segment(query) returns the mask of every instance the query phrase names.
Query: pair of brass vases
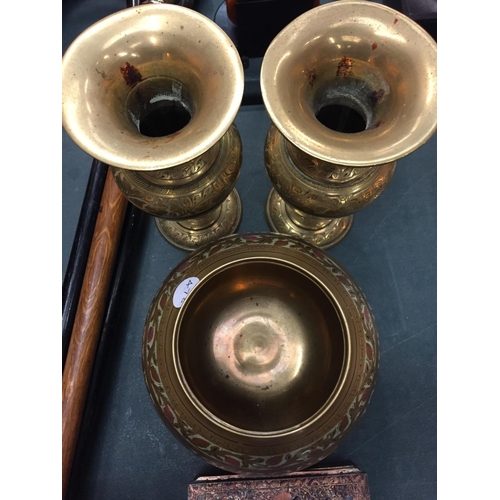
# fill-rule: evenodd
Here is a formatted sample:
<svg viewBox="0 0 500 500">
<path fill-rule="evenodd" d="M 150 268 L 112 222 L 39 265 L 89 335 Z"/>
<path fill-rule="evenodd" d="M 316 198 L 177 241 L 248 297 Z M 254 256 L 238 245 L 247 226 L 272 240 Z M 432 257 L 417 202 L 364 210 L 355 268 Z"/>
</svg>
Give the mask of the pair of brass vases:
<svg viewBox="0 0 500 500">
<path fill-rule="evenodd" d="M 241 168 L 242 148 L 239 134 L 233 122 L 243 97 L 244 78 L 240 55 L 224 32 L 207 18 L 185 7 L 155 4 L 126 10 L 96 23 L 72 44 L 63 60 L 64 127 L 77 144 L 94 157 L 112 166 L 116 182 L 129 201 L 153 216 L 162 235 L 176 247 L 191 250 L 236 231 L 241 217 L 241 201 L 235 186 Z M 266 207 L 266 217 L 272 231 L 299 236 L 324 249 L 338 243 L 350 230 L 354 213 L 375 200 L 390 182 L 398 159 L 420 147 L 436 129 L 436 43 L 418 25 L 390 8 L 364 1 L 342 0 L 310 10 L 286 27 L 273 41 L 263 59 L 261 77 L 262 96 L 272 123 L 264 147 L 266 169 L 273 185 Z"/>
<path fill-rule="evenodd" d="M 164 422 L 184 443 L 214 465 L 233 472 L 275 475 L 310 467 L 329 454 L 363 414 L 371 396 L 378 365 L 378 337 L 371 309 L 353 279 L 323 250 L 342 240 L 352 224 L 352 214 L 373 201 L 386 187 L 394 172 L 396 160 L 420 147 L 436 129 L 436 43 L 410 19 L 385 6 L 357 0 L 342 0 L 312 9 L 294 21 L 275 38 L 264 57 L 261 76 L 262 96 L 272 122 L 264 149 L 266 169 L 274 187 L 267 200 L 266 215 L 273 233 L 228 236 L 238 228 L 242 206 L 235 187 L 242 159 L 241 140 L 233 122 L 243 95 L 243 70 L 238 53 L 224 32 L 204 16 L 185 8 L 168 5 L 148 5 L 123 11 L 94 24 L 71 45 L 63 60 L 64 126 L 76 143 L 88 153 L 111 166 L 117 184 L 132 204 L 155 216 L 162 235 L 173 244 L 188 251 L 201 247 L 175 268 L 155 296 L 146 321 L 143 340 L 143 367 L 149 393 Z"/>
</svg>

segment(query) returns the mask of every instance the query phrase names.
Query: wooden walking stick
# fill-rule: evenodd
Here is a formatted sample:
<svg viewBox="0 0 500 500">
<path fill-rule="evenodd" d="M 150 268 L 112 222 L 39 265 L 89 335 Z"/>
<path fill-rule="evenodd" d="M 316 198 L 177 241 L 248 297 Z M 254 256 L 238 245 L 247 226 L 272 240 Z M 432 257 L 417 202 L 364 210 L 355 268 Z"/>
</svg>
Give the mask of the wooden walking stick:
<svg viewBox="0 0 500 500">
<path fill-rule="evenodd" d="M 62 292 L 63 305 L 62 312 L 62 370 L 65 363 L 80 294 L 82 286 L 94 231 L 108 169 L 108 166 L 94 158 L 83 202 L 63 283 Z"/>
<path fill-rule="evenodd" d="M 63 375 L 62 392 L 62 447 L 63 497 L 65 496 L 68 484 L 82 416 L 95 353 L 101 328 L 118 245 L 127 203 L 126 199 L 116 185 L 110 170 L 108 170 L 99 212 L 96 223 L 83 284 L 78 305 Z"/>
</svg>

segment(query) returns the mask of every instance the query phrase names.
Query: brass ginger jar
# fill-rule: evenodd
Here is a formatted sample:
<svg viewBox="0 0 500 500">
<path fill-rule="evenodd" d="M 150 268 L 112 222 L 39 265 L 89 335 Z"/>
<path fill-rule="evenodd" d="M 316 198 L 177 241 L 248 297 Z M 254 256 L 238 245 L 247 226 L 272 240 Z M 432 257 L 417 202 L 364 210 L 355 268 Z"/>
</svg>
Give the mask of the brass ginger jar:
<svg viewBox="0 0 500 500">
<path fill-rule="evenodd" d="M 171 272 L 155 296 L 148 314 L 144 331 L 142 356 L 146 384 L 155 407 L 168 428 L 188 447 L 213 465 L 235 473 L 276 475 L 300 470 L 313 465 L 330 454 L 365 411 L 373 390 L 379 359 L 378 335 L 370 307 L 361 291 L 349 275 L 327 254 L 302 240 L 282 235 L 262 233 L 228 236 L 193 253 Z"/>
<path fill-rule="evenodd" d="M 264 56 L 261 73 L 261 86 L 264 103 L 272 122 L 265 145 L 265 165 L 273 187 L 267 200 L 266 215 L 270 228 L 277 232 L 296 235 L 323 248 L 329 248 L 343 239 L 351 227 L 354 214 L 374 201 L 386 188 L 393 176 L 397 161 L 423 145 L 436 131 L 437 67 L 437 44 L 420 26 L 404 15 L 384 5 L 363 0 L 341 0 L 314 8 L 294 20 L 275 37 Z"/>
<path fill-rule="evenodd" d="M 208 18 L 188 8 L 166 4 L 149 4 L 122 10 L 101 20 L 82 33 L 72 44 L 63 56 L 63 125 L 70 137 L 87 153 L 111 166 L 116 183 L 129 201 L 154 217 L 161 234 L 172 244 L 185 250 L 191 250 L 236 230 L 241 218 L 241 202 L 235 186 L 241 168 L 242 152 L 240 136 L 233 122 L 239 108 L 243 94 L 243 68 L 237 51 L 227 35 Z"/>
</svg>

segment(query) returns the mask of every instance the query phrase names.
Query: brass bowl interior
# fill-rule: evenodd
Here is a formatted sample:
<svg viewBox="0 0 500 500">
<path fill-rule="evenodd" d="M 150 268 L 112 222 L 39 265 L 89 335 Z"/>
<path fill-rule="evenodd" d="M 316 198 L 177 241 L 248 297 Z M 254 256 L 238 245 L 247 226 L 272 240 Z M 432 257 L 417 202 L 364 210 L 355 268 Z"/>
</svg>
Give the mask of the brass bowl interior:
<svg viewBox="0 0 500 500">
<path fill-rule="evenodd" d="M 390 162 L 410 153 L 427 141 L 436 129 L 437 69 L 437 47 L 435 41 L 417 24 L 405 16 L 386 6 L 371 2 L 356 0 L 342 0 L 311 9 L 288 25 L 272 42 L 264 57 L 261 74 L 261 86 L 265 105 L 273 122 L 287 139 L 300 149 L 312 156 L 331 163 L 353 166 L 371 166 Z M 329 108 L 349 108 L 363 120 L 362 126 L 350 133 L 327 126 L 318 116 Z"/>
<path fill-rule="evenodd" d="M 346 350 L 343 323 L 333 301 L 316 280 L 290 264 L 269 260 L 253 260 L 227 266 L 198 285 L 187 299 L 177 330 L 177 352 L 181 373 L 187 390 L 200 408 L 213 416 L 215 420 L 244 431 L 263 433 L 279 433 L 305 422 L 331 402 L 345 368 Z"/>
<path fill-rule="evenodd" d="M 124 10 L 103 19 L 86 30 L 72 44 L 63 57 L 63 124 L 70 137 L 86 152 L 106 163 L 121 168 L 143 171 L 163 169 L 184 163 L 202 154 L 217 142 L 232 124 L 240 105 L 243 92 L 243 68 L 237 51 L 228 36 L 213 22 L 206 17 L 190 9 L 174 5 L 150 4 Z M 158 132 L 146 132 L 141 123 L 154 115 L 161 126 Z M 169 120 L 175 121 L 172 127 L 164 122 Z"/>
</svg>

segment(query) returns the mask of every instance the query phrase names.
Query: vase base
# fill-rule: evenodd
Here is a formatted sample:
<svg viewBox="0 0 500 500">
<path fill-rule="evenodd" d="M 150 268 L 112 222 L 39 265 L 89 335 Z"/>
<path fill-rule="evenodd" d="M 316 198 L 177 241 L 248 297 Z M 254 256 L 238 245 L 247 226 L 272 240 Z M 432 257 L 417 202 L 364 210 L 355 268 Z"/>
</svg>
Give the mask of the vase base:
<svg viewBox="0 0 500 500">
<path fill-rule="evenodd" d="M 222 203 L 208 214 L 203 214 L 197 217 L 178 221 L 155 218 L 156 225 L 163 238 L 176 247 L 186 251 L 192 251 L 206 244 L 214 241 L 224 236 L 232 234 L 236 231 L 240 223 L 242 215 L 242 205 L 238 190 L 234 189 Z M 207 219 L 207 215 L 213 215 Z"/>
<path fill-rule="evenodd" d="M 268 224 L 272 231 L 280 233 L 298 236 L 308 242 L 313 244 L 322 249 L 328 249 L 339 243 L 347 234 L 351 228 L 354 217 L 353 215 L 337 218 L 324 218 L 313 216 L 306 216 L 314 219 L 317 227 L 308 227 L 303 225 L 299 225 L 296 220 L 291 219 L 286 203 L 274 188 L 272 188 L 267 199 L 266 206 L 266 217 Z"/>
</svg>

